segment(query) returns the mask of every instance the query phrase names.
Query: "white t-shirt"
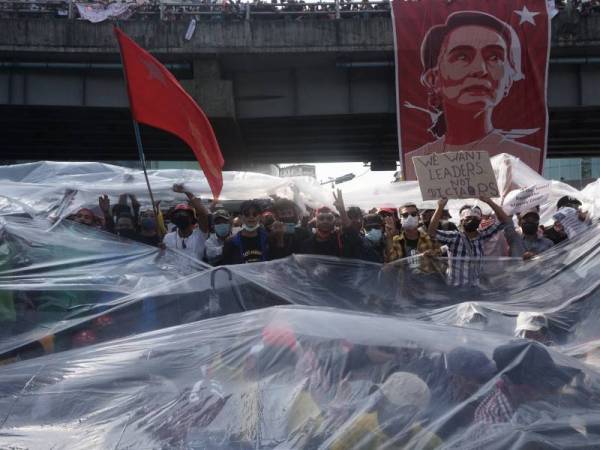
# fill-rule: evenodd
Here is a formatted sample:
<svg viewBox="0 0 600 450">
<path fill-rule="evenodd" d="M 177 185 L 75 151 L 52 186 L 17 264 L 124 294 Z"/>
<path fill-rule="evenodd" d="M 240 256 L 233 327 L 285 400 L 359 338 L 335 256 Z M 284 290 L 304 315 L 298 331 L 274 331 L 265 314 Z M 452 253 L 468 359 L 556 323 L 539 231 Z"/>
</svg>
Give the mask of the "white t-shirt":
<svg viewBox="0 0 600 450">
<path fill-rule="evenodd" d="M 206 239 L 206 234 L 197 228 L 195 228 L 192 233 L 192 234 L 184 238 L 179 235 L 177 230 L 164 235 L 163 242 L 167 248 L 176 249 L 185 253 L 192 257 L 202 261 L 204 256 Z"/>
</svg>

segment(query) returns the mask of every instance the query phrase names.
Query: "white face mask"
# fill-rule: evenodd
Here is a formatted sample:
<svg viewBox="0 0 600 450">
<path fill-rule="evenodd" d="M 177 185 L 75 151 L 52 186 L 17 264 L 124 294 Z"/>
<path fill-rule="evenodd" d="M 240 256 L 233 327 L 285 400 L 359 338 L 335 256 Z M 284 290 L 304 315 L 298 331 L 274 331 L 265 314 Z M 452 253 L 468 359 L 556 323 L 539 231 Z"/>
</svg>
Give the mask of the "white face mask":
<svg viewBox="0 0 600 450">
<path fill-rule="evenodd" d="M 240 232 L 243 229 L 240 227 L 232 227 L 231 231 L 232 235 L 234 235 Z"/>
<path fill-rule="evenodd" d="M 371 241 L 376 243 L 382 240 L 382 230 L 378 229 L 371 229 L 370 231 L 366 233 L 365 237 Z"/>
<path fill-rule="evenodd" d="M 246 231 L 249 232 L 253 232 L 257 230 L 260 226 L 260 224 L 258 224 L 254 226 L 250 226 L 246 224 L 244 224 L 242 228 Z"/>
<path fill-rule="evenodd" d="M 418 227 L 419 221 L 418 217 L 414 216 L 409 216 L 405 218 L 403 217 L 401 220 L 402 227 L 406 229 L 415 229 Z"/>
</svg>

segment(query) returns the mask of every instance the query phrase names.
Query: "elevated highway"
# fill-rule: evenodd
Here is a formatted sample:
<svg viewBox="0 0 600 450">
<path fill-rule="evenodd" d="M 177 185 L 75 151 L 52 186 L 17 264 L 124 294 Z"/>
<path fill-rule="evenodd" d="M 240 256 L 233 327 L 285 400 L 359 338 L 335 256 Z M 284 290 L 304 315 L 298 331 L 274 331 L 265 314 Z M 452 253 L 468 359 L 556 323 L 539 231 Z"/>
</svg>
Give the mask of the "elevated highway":
<svg viewBox="0 0 600 450">
<path fill-rule="evenodd" d="M 397 156 L 392 25 L 386 3 L 374 3 L 367 9 L 351 8 L 344 11 L 337 3 L 325 3 L 317 8 L 242 9 L 225 11 L 197 3 L 191 6 L 163 4 L 140 11 L 119 26 L 168 66 L 211 118 L 230 167 L 252 162 L 353 161 L 395 161 Z M 50 12 L 9 11 L 5 8 L 0 20 L 0 125 L 3 131 L 2 160 L 50 159 L 71 160 L 124 160 L 137 158 L 112 22 L 94 24 L 74 18 L 57 17 Z M 563 10 L 553 21 L 552 46 L 549 82 L 550 127 L 549 156 L 600 155 L 600 15 L 579 16 L 575 11 Z M 143 133 L 148 160 L 189 160 L 193 156 L 179 140 L 160 131 L 144 128 Z M 185 37 L 192 16 L 198 19 L 195 33 L 188 41 Z"/>
</svg>

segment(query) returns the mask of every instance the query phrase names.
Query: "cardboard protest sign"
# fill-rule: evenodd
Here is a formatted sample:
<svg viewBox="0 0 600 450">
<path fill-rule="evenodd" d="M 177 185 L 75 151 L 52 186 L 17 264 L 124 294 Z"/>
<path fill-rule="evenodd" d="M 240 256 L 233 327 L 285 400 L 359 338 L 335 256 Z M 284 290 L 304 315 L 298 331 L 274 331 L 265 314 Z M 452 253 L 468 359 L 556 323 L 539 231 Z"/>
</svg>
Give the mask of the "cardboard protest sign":
<svg viewBox="0 0 600 450">
<path fill-rule="evenodd" d="M 539 206 L 549 201 L 551 182 L 546 182 L 548 183 L 540 184 L 517 190 L 511 191 L 504 200 L 503 207 L 509 214 L 516 214 Z"/>
<path fill-rule="evenodd" d="M 413 163 L 424 201 L 445 198 L 453 199 L 476 198 L 481 196 L 492 197 L 499 197 L 499 191 L 488 153 L 479 151 L 462 151 L 458 152 L 436 153 L 425 156 L 419 156 L 413 157 Z"/>
</svg>

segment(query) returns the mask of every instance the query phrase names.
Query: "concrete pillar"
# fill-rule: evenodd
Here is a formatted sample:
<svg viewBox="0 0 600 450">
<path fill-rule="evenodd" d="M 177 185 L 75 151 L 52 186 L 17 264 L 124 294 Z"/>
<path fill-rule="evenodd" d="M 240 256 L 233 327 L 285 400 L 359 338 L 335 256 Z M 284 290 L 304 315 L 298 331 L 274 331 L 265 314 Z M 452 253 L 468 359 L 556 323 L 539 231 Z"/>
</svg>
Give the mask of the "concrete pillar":
<svg viewBox="0 0 600 450">
<path fill-rule="evenodd" d="M 212 118 L 235 118 L 235 105 L 232 81 L 222 80 L 219 63 L 215 60 L 210 60 L 196 59 L 193 63 L 193 80 L 182 80 L 182 84 L 207 115 Z"/>
</svg>

